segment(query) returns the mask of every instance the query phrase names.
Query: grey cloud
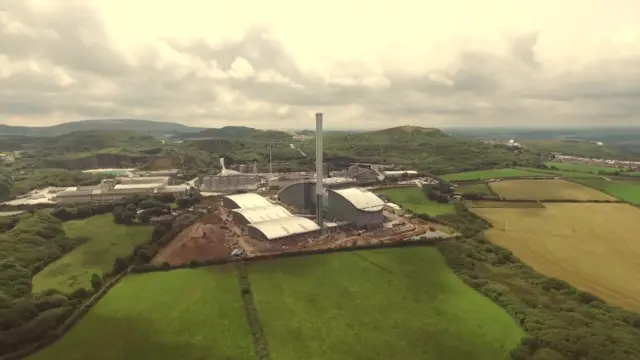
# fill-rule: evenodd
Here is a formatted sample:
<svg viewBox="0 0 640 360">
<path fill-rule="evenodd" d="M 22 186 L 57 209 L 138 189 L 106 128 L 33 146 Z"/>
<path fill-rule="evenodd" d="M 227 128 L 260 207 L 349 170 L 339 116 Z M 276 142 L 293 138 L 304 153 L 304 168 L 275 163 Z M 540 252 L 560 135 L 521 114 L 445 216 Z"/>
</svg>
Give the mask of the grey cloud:
<svg viewBox="0 0 640 360">
<path fill-rule="evenodd" d="M 103 23 L 94 11 L 79 0 L 66 0 L 57 2 L 59 11 L 48 12 L 39 12 L 34 9 L 31 2 L 23 0 L 14 1 L 8 0 L 6 8 L 10 20 L 19 22 L 33 31 L 33 36 L 5 31 L 0 33 L 1 52 L 15 59 L 45 59 L 55 64 L 63 67 L 104 76 L 123 76 L 130 72 L 130 68 L 120 53 L 113 47 L 105 33 Z"/>
<path fill-rule="evenodd" d="M 150 48 L 145 50 L 133 65 L 128 63 L 107 36 L 99 16 L 82 2 L 65 0 L 59 11 L 42 14 L 30 7 L 26 1 L 7 1 L 3 9 L 10 18 L 22 23 L 39 36 L 10 33 L 0 23 L 0 53 L 13 61 L 31 60 L 43 65 L 42 73 L 27 69 L 8 78 L 0 78 L 0 123 L 3 116 L 16 115 L 35 117 L 56 112 L 79 118 L 128 117 L 135 115 L 152 119 L 188 122 L 224 120 L 257 126 L 295 126 L 312 111 L 327 110 L 340 119 L 340 106 L 359 105 L 365 109 L 361 119 L 346 119 L 352 127 L 382 127 L 401 120 L 427 125 L 436 119 L 454 125 L 549 123 L 557 122 L 595 124 L 612 119 L 620 123 L 637 123 L 640 112 L 640 56 L 597 62 L 584 69 L 575 69 L 551 79 L 545 77 L 544 66 L 534 51 L 540 34 L 534 32 L 513 37 L 509 43 L 507 55 L 500 56 L 486 51 L 464 51 L 451 66 L 432 69 L 424 74 L 385 72 L 389 87 L 327 84 L 323 79 L 303 72 L 279 42 L 270 38 L 263 28 L 250 29 L 240 40 L 211 45 L 202 39 L 183 41 L 168 39 L 164 42 L 178 52 L 208 61 L 214 61 L 224 70 L 229 70 L 238 57 L 247 60 L 256 72 L 275 72 L 293 83 L 261 82 L 254 78 L 211 79 L 176 63 L 160 64 L 160 54 Z M 216 88 L 235 90 L 249 99 L 273 104 L 271 110 L 255 111 L 248 108 L 225 108 Z M 76 81 L 72 85 L 60 86 L 48 72 L 59 66 Z M 94 88 L 99 81 L 108 81 L 115 91 L 98 91 Z M 361 73 L 357 63 L 336 65 L 356 74 Z M 277 112 L 278 107 L 288 107 L 288 112 Z"/>
</svg>

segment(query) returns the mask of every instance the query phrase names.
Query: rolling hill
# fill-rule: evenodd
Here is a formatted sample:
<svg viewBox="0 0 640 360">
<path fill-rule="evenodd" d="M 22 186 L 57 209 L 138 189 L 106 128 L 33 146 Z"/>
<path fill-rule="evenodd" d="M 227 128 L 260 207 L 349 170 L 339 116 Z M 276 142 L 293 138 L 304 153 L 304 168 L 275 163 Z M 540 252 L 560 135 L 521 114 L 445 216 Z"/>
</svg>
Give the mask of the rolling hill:
<svg viewBox="0 0 640 360">
<path fill-rule="evenodd" d="M 18 135 L 27 136 L 50 137 L 66 134 L 77 131 L 102 130 L 117 130 L 141 132 L 148 134 L 161 135 L 182 132 L 197 132 L 203 128 L 195 128 L 180 124 L 171 122 L 164 122 L 147 120 L 129 119 L 105 119 L 103 120 L 87 120 L 68 122 L 56 125 L 43 127 L 12 126 L 6 125 L 0 125 L 0 135 Z"/>
</svg>

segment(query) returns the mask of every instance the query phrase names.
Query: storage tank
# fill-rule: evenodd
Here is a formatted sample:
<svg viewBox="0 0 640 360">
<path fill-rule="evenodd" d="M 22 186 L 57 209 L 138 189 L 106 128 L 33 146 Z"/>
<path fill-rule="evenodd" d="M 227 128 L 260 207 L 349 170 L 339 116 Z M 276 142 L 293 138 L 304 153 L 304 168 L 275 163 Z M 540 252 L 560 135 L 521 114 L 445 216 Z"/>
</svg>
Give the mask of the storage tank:
<svg viewBox="0 0 640 360">
<path fill-rule="evenodd" d="M 248 172 L 248 168 L 246 164 L 243 164 L 239 165 L 239 172 L 243 173 L 247 173 Z"/>
</svg>

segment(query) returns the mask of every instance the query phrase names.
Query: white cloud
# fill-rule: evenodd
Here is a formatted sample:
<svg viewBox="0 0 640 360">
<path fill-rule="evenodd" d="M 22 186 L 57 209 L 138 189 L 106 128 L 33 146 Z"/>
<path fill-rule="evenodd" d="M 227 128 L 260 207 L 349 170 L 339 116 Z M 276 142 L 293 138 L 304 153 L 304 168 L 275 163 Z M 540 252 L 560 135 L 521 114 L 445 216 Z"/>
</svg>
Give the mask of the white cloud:
<svg viewBox="0 0 640 360">
<path fill-rule="evenodd" d="M 476 125 L 639 124 L 640 110 L 640 2 L 629 0 L 556 1 L 490 0 L 479 2 L 452 0 L 448 2 L 397 0 L 392 3 L 328 0 L 318 5 L 280 0 L 265 2 L 241 0 L 221 6 L 202 0 L 161 1 L 141 0 L 4 0 L 0 12 L 0 123 L 43 125 L 86 118 L 131 117 L 175 121 L 201 126 L 244 125 L 268 128 L 313 127 L 313 113 L 324 111 L 327 127 L 376 128 L 402 123 L 427 126 Z"/>
</svg>

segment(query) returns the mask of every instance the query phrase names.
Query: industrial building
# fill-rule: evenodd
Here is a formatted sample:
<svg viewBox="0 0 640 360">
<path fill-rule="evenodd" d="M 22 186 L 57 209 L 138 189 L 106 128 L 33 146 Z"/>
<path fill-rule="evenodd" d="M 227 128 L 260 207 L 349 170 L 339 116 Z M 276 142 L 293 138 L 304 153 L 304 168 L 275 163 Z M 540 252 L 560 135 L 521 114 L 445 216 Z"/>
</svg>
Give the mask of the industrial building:
<svg viewBox="0 0 640 360">
<path fill-rule="evenodd" d="M 264 240 L 275 240 L 308 234 L 319 231 L 320 227 L 311 220 L 293 215 L 287 210 L 280 206 L 272 204 L 262 196 L 254 193 L 239 194 L 230 195 L 223 197 L 223 206 L 228 209 L 232 209 L 233 218 L 236 223 L 240 225 L 246 225 L 249 235 L 255 239 Z"/>
<path fill-rule="evenodd" d="M 353 227 L 360 228 L 373 228 L 381 226 L 384 222 L 385 218 L 383 214 L 384 201 L 373 193 L 365 189 L 357 188 L 347 188 L 343 189 L 329 189 L 328 195 L 327 218 L 350 222 Z"/>
<path fill-rule="evenodd" d="M 288 205 L 294 206 L 304 211 L 312 214 L 316 213 L 315 207 L 316 205 L 316 184 L 315 180 L 308 180 L 290 184 L 281 190 L 278 194 L 279 200 Z M 340 188 L 351 187 L 355 185 L 355 181 L 353 179 L 343 178 L 322 178 L 323 188 L 322 193 L 325 205 L 328 200 L 328 194 L 326 189 L 336 189 Z"/>
<path fill-rule="evenodd" d="M 226 169 L 216 175 L 207 175 L 203 176 L 200 189 L 203 191 L 225 193 L 232 193 L 240 191 L 246 191 L 257 190 L 261 180 L 259 176 L 254 174 L 247 174 L 232 170 Z"/>
<path fill-rule="evenodd" d="M 273 206 L 273 204 L 263 197 L 257 194 L 253 193 L 245 193 L 241 194 L 237 194 L 225 196 L 223 198 L 223 206 L 228 209 L 238 209 L 257 208 L 261 208 Z"/>
<path fill-rule="evenodd" d="M 319 226 L 311 220 L 306 218 L 293 216 L 288 218 L 261 222 L 255 223 L 248 225 L 248 232 L 251 237 L 265 241 L 280 240 L 284 238 L 289 238 L 294 236 L 307 235 L 317 232 L 321 230 Z"/>
<path fill-rule="evenodd" d="M 156 183 L 117 184 L 115 179 L 103 179 L 99 186 L 84 186 L 70 187 L 61 191 L 53 190 L 57 192 L 53 197 L 52 200 L 59 203 L 73 203 L 96 202 L 104 203 L 116 201 L 127 196 L 142 194 L 165 194 L 169 193 L 177 197 L 185 196 L 191 188 L 187 185 L 168 185 L 164 182 Z"/>
<path fill-rule="evenodd" d="M 239 208 L 233 210 L 233 221 L 241 225 L 246 225 L 261 222 L 281 219 L 288 218 L 293 216 L 288 210 L 278 205 L 273 205 L 269 206 L 263 207 Z"/>
<path fill-rule="evenodd" d="M 401 170 L 397 171 L 384 171 L 382 172 L 385 178 L 394 178 L 411 177 L 415 177 L 420 176 L 418 172 L 414 170 Z"/>
<path fill-rule="evenodd" d="M 157 184 L 170 185 L 170 177 L 166 176 L 144 177 L 136 177 L 124 176 L 122 177 L 116 177 L 116 181 L 120 184 L 126 185 L 133 184 Z"/>
</svg>

